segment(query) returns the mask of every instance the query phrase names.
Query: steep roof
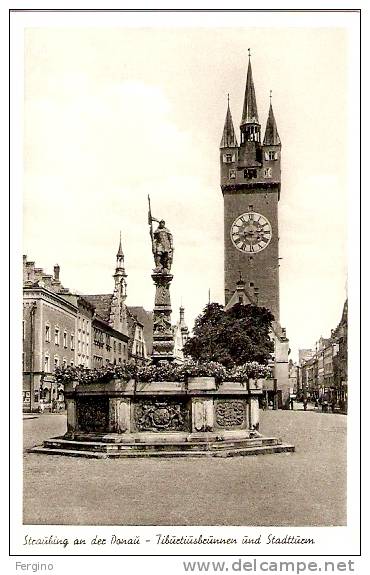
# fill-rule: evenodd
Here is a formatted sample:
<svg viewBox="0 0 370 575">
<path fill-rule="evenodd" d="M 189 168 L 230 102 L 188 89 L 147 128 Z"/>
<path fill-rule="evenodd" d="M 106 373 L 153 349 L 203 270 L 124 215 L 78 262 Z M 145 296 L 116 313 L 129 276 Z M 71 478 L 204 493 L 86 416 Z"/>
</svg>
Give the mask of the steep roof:
<svg viewBox="0 0 370 575">
<path fill-rule="evenodd" d="M 244 101 L 241 125 L 252 123 L 259 124 L 258 114 L 257 107 L 255 91 L 252 73 L 251 62 L 249 58 L 246 84 Z"/>
<path fill-rule="evenodd" d="M 86 295 L 84 294 L 84 298 L 95 307 L 96 314 L 105 321 L 108 322 L 109 320 L 113 295 L 112 294 L 108 294 Z"/>
<path fill-rule="evenodd" d="M 227 148 L 238 147 L 238 143 L 236 137 L 229 105 L 229 101 L 228 103 L 227 112 L 225 120 L 224 128 L 222 137 L 220 145 L 220 148 Z"/>
<path fill-rule="evenodd" d="M 282 143 L 279 136 L 273 111 L 272 104 L 270 103 L 269 111 L 263 143 L 265 145 L 278 145 Z"/>
</svg>

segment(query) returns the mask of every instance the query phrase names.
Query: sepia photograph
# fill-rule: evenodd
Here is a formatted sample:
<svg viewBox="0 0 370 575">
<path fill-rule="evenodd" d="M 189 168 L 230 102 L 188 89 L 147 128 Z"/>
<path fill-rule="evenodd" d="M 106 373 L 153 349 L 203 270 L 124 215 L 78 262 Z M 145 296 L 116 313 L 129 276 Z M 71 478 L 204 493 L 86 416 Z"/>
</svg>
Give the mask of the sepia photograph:
<svg viewBox="0 0 370 575">
<path fill-rule="evenodd" d="M 297 14 L 248 13 L 144 12 L 54 14 L 24 15 L 18 29 L 18 102 L 22 101 L 19 175 L 21 203 L 18 267 L 22 266 L 22 386 L 13 418 L 23 430 L 21 520 L 27 554 L 72 552 L 58 528 L 110 527 L 109 544 L 122 552 L 135 553 L 134 545 L 170 554 L 169 547 L 225 549 L 256 553 L 315 554 L 317 528 L 349 528 L 357 509 L 352 493 L 358 472 L 355 461 L 349 488 L 347 457 L 347 422 L 358 412 L 359 380 L 350 381 L 348 365 L 352 303 L 349 220 L 349 203 L 358 204 L 360 193 L 357 177 L 358 123 L 358 12 L 345 15 Z M 142 535 L 121 535 L 113 528 L 156 527 Z"/>
</svg>

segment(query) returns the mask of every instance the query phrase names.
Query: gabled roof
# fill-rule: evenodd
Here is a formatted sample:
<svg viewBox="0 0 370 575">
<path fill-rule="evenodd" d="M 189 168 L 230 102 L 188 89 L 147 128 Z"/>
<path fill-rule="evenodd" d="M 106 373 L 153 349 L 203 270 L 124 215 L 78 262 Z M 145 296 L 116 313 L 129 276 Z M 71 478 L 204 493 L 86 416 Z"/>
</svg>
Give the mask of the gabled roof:
<svg viewBox="0 0 370 575">
<path fill-rule="evenodd" d="M 109 320 L 113 295 L 111 294 L 98 294 L 96 295 L 83 295 L 84 299 L 85 299 L 95 307 L 96 314 L 105 321 L 108 322 Z"/>
</svg>

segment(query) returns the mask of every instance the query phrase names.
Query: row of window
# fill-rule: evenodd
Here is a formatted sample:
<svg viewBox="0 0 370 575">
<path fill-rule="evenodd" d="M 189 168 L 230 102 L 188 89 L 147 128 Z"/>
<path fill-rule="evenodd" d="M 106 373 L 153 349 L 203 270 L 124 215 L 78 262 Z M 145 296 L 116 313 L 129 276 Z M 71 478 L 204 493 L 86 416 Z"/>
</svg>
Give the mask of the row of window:
<svg viewBox="0 0 370 575">
<path fill-rule="evenodd" d="M 278 152 L 274 150 L 269 150 L 264 153 L 266 162 L 267 161 L 274 161 L 278 160 Z M 223 154 L 223 162 L 226 163 L 232 163 L 236 161 L 236 157 L 235 153 L 227 153 Z"/>
<path fill-rule="evenodd" d="M 66 357 L 62 359 L 61 363 L 60 360 L 58 356 L 54 356 L 54 360 L 53 369 L 54 369 L 60 366 L 66 367 L 68 364 Z M 50 360 L 51 362 L 49 355 L 45 355 L 44 360 L 44 371 L 49 373 L 51 365 Z M 74 361 L 72 360 L 71 359 L 70 364 L 72 366 L 74 365 Z"/>
<path fill-rule="evenodd" d="M 88 356 L 89 350 L 89 344 L 84 342 L 78 341 L 78 353 L 81 354 L 85 354 L 85 351 Z"/>
<path fill-rule="evenodd" d="M 62 362 L 58 356 L 54 356 L 53 370 L 54 369 L 60 366 L 67 367 L 68 363 L 67 359 L 63 357 Z M 46 354 L 44 357 L 44 371 L 50 374 L 51 368 L 51 361 L 50 356 Z M 98 367 L 103 365 L 103 357 L 94 355 L 93 358 L 94 367 Z M 89 357 L 84 355 L 78 358 L 78 365 L 88 365 Z M 112 364 L 122 363 L 122 357 L 118 357 L 118 363 L 115 357 Z M 109 364 L 110 363 L 110 359 L 106 358 L 104 363 Z M 70 366 L 74 366 L 74 361 L 70 359 Z"/>
<path fill-rule="evenodd" d="M 93 367 L 102 367 L 104 362 L 103 357 L 94 355 L 93 358 Z M 124 363 L 124 359 L 123 362 L 121 357 L 118 357 L 118 363 L 116 358 L 113 359 L 113 363 L 114 365 Z M 106 358 L 105 361 L 106 364 L 109 364 L 111 360 L 108 358 Z"/>
<path fill-rule="evenodd" d="M 244 178 L 246 179 L 250 179 L 257 178 L 257 169 L 253 168 L 246 168 L 248 169 L 244 169 Z M 263 171 L 263 177 L 266 178 L 271 178 L 272 176 L 272 169 L 270 168 L 264 168 Z M 236 170 L 234 169 L 230 169 L 229 172 L 229 179 L 235 179 L 236 177 Z"/>
<path fill-rule="evenodd" d="M 139 341 L 137 341 L 135 345 L 135 353 L 137 356 L 144 357 L 144 347 L 143 342 Z"/>
<path fill-rule="evenodd" d="M 85 320 L 84 318 L 79 317 L 78 322 L 78 330 L 83 332 L 89 334 L 89 328 L 90 324 L 89 320 Z"/>
<path fill-rule="evenodd" d="M 118 353 L 122 353 L 122 348 L 124 353 L 126 349 L 126 345 L 124 343 L 122 346 L 121 342 L 118 342 L 118 346 L 116 340 L 114 340 L 113 343 L 113 348 L 114 352 L 116 352 L 118 348 Z"/>
<path fill-rule="evenodd" d="M 54 331 L 54 345 L 60 345 L 61 336 L 61 332 L 58 326 L 55 326 Z M 50 343 L 51 341 L 51 329 L 50 325 L 46 324 L 45 327 L 45 342 Z M 65 329 L 62 336 L 63 340 L 63 346 L 66 350 L 68 347 L 68 334 Z M 73 350 L 75 349 L 75 337 L 72 332 L 70 335 L 70 349 Z"/>
</svg>

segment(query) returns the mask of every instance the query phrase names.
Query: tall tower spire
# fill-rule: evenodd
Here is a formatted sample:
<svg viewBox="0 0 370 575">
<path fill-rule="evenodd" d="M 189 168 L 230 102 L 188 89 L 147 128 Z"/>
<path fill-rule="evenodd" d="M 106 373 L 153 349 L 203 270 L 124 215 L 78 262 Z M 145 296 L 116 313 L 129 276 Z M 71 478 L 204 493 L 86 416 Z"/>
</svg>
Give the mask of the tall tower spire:
<svg viewBox="0 0 370 575">
<path fill-rule="evenodd" d="M 127 276 L 124 265 L 124 254 L 122 248 L 122 237 L 120 231 L 120 237 L 119 246 L 116 258 L 116 267 L 114 275 L 114 290 L 112 298 L 109 323 L 113 327 L 122 333 L 127 334 L 127 318 L 125 302 L 127 295 L 127 284 L 126 280 Z"/>
<path fill-rule="evenodd" d="M 232 117 L 230 110 L 229 99 L 229 93 L 228 95 L 228 101 L 227 110 L 224 127 L 223 133 L 220 145 L 220 149 L 227 148 L 234 148 L 238 147 L 238 144 L 235 133 Z"/>
<path fill-rule="evenodd" d="M 248 49 L 249 55 L 248 67 L 246 84 L 244 102 L 241 124 L 242 127 L 245 124 L 259 124 L 256 98 L 254 84 L 253 80 L 251 63 L 250 56 L 250 49 Z"/>
<path fill-rule="evenodd" d="M 122 256 L 123 258 L 122 241 L 122 234 L 120 230 L 120 235 L 119 248 L 117 254 L 117 258 L 121 257 Z"/>
<path fill-rule="evenodd" d="M 249 56 L 246 85 L 241 123 L 240 126 L 240 137 L 241 147 L 239 159 L 243 166 L 243 167 L 252 166 L 260 160 L 261 127 L 259 123 L 256 98 L 251 65 L 250 50 L 248 48 Z"/>
<path fill-rule="evenodd" d="M 118 276 L 116 275 L 127 277 L 126 274 L 124 266 L 124 254 L 122 248 L 122 235 L 120 230 L 120 238 L 118 251 L 116 257 L 116 271 L 114 277 Z"/>
</svg>

